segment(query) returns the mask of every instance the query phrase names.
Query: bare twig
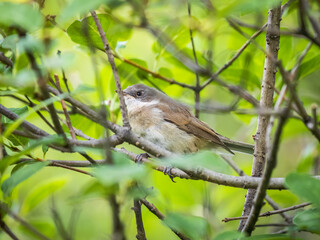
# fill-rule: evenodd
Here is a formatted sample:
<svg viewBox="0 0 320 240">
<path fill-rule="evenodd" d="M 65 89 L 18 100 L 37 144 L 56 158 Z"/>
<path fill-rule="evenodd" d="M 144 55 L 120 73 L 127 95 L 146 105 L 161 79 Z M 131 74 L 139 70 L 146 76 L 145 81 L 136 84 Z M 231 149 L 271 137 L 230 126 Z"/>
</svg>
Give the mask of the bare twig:
<svg viewBox="0 0 320 240">
<path fill-rule="evenodd" d="M 165 218 L 165 216 L 151 203 L 145 199 L 140 199 L 141 202 L 147 209 L 161 220 L 163 221 Z M 184 240 L 188 240 L 190 239 L 183 234 L 184 233 L 179 232 L 176 230 L 169 227 L 180 239 Z"/>
<path fill-rule="evenodd" d="M 10 67 L 14 66 L 13 65 L 13 62 L 8 58 L 1 52 L 0 53 L 0 62 L 4 63 L 5 64 Z"/>
<path fill-rule="evenodd" d="M 273 95 L 275 82 L 276 68 L 276 60 L 278 56 L 279 44 L 280 35 L 279 34 L 280 29 L 281 7 L 279 6 L 269 10 L 268 25 L 267 33 L 266 38 L 266 48 L 267 54 L 265 60 L 264 71 L 261 89 L 260 107 L 268 109 L 272 108 L 273 100 Z M 251 175 L 253 177 L 261 177 L 265 163 L 265 156 L 267 152 L 266 140 L 268 136 L 266 134 L 270 116 L 259 115 L 258 119 L 257 130 L 255 137 L 254 135 L 255 144 L 253 164 Z M 252 207 L 254 197 L 257 191 L 250 189 L 247 193 L 242 215 L 248 215 Z M 240 230 L 244 229 L 245 221 L 241 221 L 238 229 Z"/>
<path fill-rule="evenodd" d="M 115 64 L 114 59 L 110 46 L 100 22 L 95 11 L 91 11 L 91 14 L 93 18 L 98 30 L 102 41 L 104 46 L 105 53 L 107 54 L 109 62 L 111 66 L 118 94 L 120 103 L 120 108 L 123 120 L 123 126 L 126 128 L 130 129 L 130 123 L 129 123 L 127 110 L 123 94 L 121 86 L 118 72 Z"/>
<path fill-rule="evenodd" d="M 13 233 L 6 223 L 1 219 L 0 220 L 0 229 L 4 231 L 11 239 L 15 240 L 19 240 L 17 236 Z"/>
<path fill-rule="evenodd" d="M 316 137 L 319 142 L 320 140 L 320 129 L 317 127 L 319 126 L 314 126 L 313 121 L 311 116 L 309 116 L 300 99 L 298 95 L 295 90 L 295 89 L 290 80 L 289 74 L 283 67 L 280 61 L 279 63 L 278 61 L 277 65 L 283 78 L 283 79 L 288 87 L 289 90 L 291 94 L 296 107 L 297 107 L 299 113 L 302 118 L 305 125 L 315 137 Z"/>
<path fill-rule="evenodd" d="M 73 140 L 76 140 L 76 135 L 71 123 L 70 117 L 67 110 L 65 102 L 62 98 L 61 101 L 62 108 L 64 112 L 66 120 L 67 125 L 70 132 L 71 136 Z M 55 74 L 54 77 L 56 81 L 56 85 L 59 91 L 62 92 L 60 85 L 60 83 L 58 75 Z"/>
<path fill-rule="evenodd" d="M 141 201 L 138 199 L 134 199 L 134 205 L 133 209 L 135 214 L 136 219 L 137 233 L 136 238 L 139 240 L 144 240 L 148 239 L 146 237 L 144 228 L 143 223 L 141 209 Z"/>
<path fill-rule="evenodd" d="M 273 215 L 282 213 L 295 210 L 301 208 L 311 205 L 311 203 L 301 203 L 303 204 L 295 205 L 290 207 L 277 210 L 273 211 L 268 211 L 259 215 L 259 217 L 267 217 Z M 226 218 L 221 221 L 226 222 L 227 222 L 235 220 L 247 219 L 249 217 L 247 216 L 240 216 L 242 217 L 238 217 Z"/>
<path fill-rule="evenodd" d="M 50 239 L 41 233 L 35 228 L 26 221 L 24 220 L 10 209 L 7 205 L 1 202 L 0 203 L 0 209 L 4 212 L 6 213 L 15 220 L 25 227 L 33 234 L 39 238 L 44 240 L 48 240 Z"/>
<path fill-rule="evenodd" d="M 215 73 L 204 83 L 202 84 L 201 88 L 203 89 L 213 81 L 216 81 L 217 76 L 219 75 L 225 70 L 233 64 L 233 63 L 242 53 L 249 45 L 253 39 L 254 39 L 262 33 L 267 26 L 267 24 L 264 24 L 260 29 L 251 36 L 237 52 L 234 56 Z"/>
<path fill-rule="evenodd" d="M 199 112 L 200 92 L 201 90 L 200 85 L 200 81 L 198 72 L 195 72 L 196 78 L 196 85 L 194 89 L 195 97 L 195 115 L 198 119 L 199 117 Z M 191 41 L 192 48 L 194 59 L 196 65 L 199 66 L 198 63 L 195 47 L 193 36 L 193 32 L 191 26 L 189 26 L 190 41 Z M 192 18 L 191 13 L 191 5 L 189 1 L 188 3 L 188 8 L 189 24 L 191 25 Z"/>
</svg>

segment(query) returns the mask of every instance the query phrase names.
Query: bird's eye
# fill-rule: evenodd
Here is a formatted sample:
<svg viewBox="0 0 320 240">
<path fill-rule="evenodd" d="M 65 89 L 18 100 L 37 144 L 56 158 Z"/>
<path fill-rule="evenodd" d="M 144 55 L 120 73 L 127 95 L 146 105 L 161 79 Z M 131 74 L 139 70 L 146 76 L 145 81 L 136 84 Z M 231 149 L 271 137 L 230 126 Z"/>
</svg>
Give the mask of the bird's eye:
<svg viewBox="0 0 320 240">
<path fill-rule="evenodd" d="M 136 94 L 138 97 L 142 95 L 142 92 L 140 91 L 139 90 Z"/>
</svg>

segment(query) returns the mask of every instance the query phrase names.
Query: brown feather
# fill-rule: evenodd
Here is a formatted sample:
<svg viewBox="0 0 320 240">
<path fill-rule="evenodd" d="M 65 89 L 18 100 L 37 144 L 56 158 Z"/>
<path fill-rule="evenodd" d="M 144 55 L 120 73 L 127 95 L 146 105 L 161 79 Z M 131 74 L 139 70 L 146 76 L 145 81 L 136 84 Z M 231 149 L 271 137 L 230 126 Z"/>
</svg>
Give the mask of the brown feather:
<svg viewBox="0 0 320 240">
<path fill-rule="evenodd" d="M 175 102 L 175 104 L 170 104 L 169 102 L 166 104 L 160 104 L 156 106 L 164 113 L 164 118 L 165 120 L 174 124 L 180 129 L 194 135 L 199 138 L 210 142 L 214 145 L 217 145 L 222 147 L 231 153 L 234 154 L 221 140 L 218 134 L 205 123 L 193 116 L 186 106 L 179 103 Z"/>
</svg>

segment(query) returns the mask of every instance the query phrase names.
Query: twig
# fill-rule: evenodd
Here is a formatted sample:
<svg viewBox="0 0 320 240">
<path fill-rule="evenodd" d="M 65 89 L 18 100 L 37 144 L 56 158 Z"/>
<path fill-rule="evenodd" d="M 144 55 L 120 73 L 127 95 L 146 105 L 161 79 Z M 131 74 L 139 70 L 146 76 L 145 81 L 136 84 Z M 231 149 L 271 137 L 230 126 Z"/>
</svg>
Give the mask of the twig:
<svg viewBox="0 0 320 240">
<path fill-rule="evenodd" d="M 294 88 L 292 84 L 288 75 L 288 73 L 283 67 L 281 62 L 278 62 L 277 65 L 283 78 L 284 83 L 285 82 L 289 89 L 296 107 L 297 107 L 299 113 L 302 118 L 305 125 L 318 140 L 319 142 L 320 140 L 320 128 L 319 130 L 318 126 L 314 126 L 313 121 L 311 116 L 309 116 Z"/>
<path fill-rule="evenodd" d="M 120 56 L 115 53 L 113 53 L 114 57 L 115 57 L 124 62 L 141 70 L 148 73 L 149 74 L 153 77 L 159 79 L 160 79 L 171 84 L 174 84 L 183 87 L 183 88 L 194 89 L 194 87 L 190 85 L 180 82 L 177 81 L 173 79 L 170 79 L 156 72 L 154 72 L 132 61 L 128 59 L 120 57 Z"/>
<path fill-rule="evenodd" d="M 271 109 L 273 104 L 273 97 L 275 81 L 276 69 L 276 60 L 278 56 L 279 44 L 280 35 L 279 34 L 280 29 L 281 7 L 280 6 L 269 10 L 268 27 L 266 37 L 266 52 L 267 52 L 265 60 L 263 77 L 261 89 L 261 94 L 260 105 L 262 108 Z M 266 134 L 270 116 L 259 115 L 258 119 L 257 130 L 255 137 L 254 135 L 255 145 L 254 152 L 253 165 L 251 175 L 253 177 L 261 177 L 265 163 L 265 158 L 267 151 L 266 140 L 268 137 Z M 256 191 L 252 189 L 247 192 L 242 215 L 248 215 L 252 208 L 254 196 L 256 195 Z M 246 221 L 241 221 L 239 225 L 238 230 L 243 230 Z M 251 233 L 250 231 L 245 230 L 246 232 Z"/>
<path fill-rule="evenodd" d="M 0 220 L 0 229 L 2 229 L 11 239 L 15 240 L 19 240 L 18 238 L 11 230 L 7 225 L 1 218 Z"/>
<path fill-rule="evenodd" d="M 120 108 L 123 120 L 123 126 L 126 128 L 131 129 L 130 127 L 130 123 L 129 123 L 127 110 L 122 90 L 121 86 L 118 72 L 115 64 L 113 55 L 108 41 L 106 37 L 105 33 L 97 16 L 95 11 L 91 11 L 91 14 L 99 32 L 102 41 L 104 46 L 105 53 L 107 54 L 109 62 L 111 66 L 118 94 L 120 103 Z"/>
<path fill-rule="evenodd" d="M 65 102 L 62 98 L 61 101 L 62 108 L 64 112 L 66 120 L 67 126 L 70 132 L 71 136 L 73 140 L 76 140 L 76 135 L 71 123 L 70 117 L 67 110 Z M 55 74 L 54 76 L 56 83 L 56 85 L 59 91 L 62 92 L 60 85 L 60 83 L 58 75 Z"/>
<path fill-rule="evenodd" d="M 60 235 L 60 237 L 64 240 L 71 240 L 72 238 L 69 234 L 69 233 L 65 227 L 59 213 L 56 208 L 54 198 L 52 198 L 52 204 L 51 211 L 52 217 L 54 221 L 57 231 Z"/>
<path fill-rule="evenodd" d="M 40 111 L 36 111 L 36 112 L 43 121 L 54 131 L 55 131 L 55 129 L 53 125 L 46 119 Z M 26 95 L 25 96 L 29 102 L 28 104 L 30 107 L 34 107 L 37 105 L 33 103 L 30 98 Z"/>
<path fill-rule="evenodd" d="M 259 215 L 259 217 L 267 217 L 273 215 L 282 213 L 294 210 L 305 207 L 311 205 L 311 203 L 301 203 L 303 204 L 295 205 L 290 207 L 277 210 L 273 211 L 268 211 Z M 240 216 L 242 217 L 238 217 L 226 218 L 221 221 L 223 222 L 227 222 L 235 220 L 247 219 L 249 217 L 247 216 Z"/>
<path fill-rule="evenodd" d="M 196 85 L 194 89 L 195 97 L 195 117 L 199 118 L 199 112 L 200 92 L 201 90 L 200 85 L 200 81 L 198 72 L 195 72 L 196 78 Z M 190 41 L 191 41 L 192 48 L 194 59 L 196 65 L 199 66 L 196 53 L 194 41 L 193 36 L 192 28 L 189 26 Z M 189 1 L 188 2 L 188 8 L 189 24 L 190 25 L 191 25 L 192 18 L 191 13 L 191 5 Z"/>
<path fill-rule="evenodd" d="M 267 26 L 267 24 L 264 24 L 260 29 L 251 36 L 237 52 L 234 56 L 215 73 L 204 83 L 202 84 L 201 88 L 203 89 L 213 81 L 215 81 L 218 75 L 219 75 L 225 70 L 233 64 L 233 63 L 242 53 L 249 45 L 252 41 L 254 39 L 262 33 Z"/>
<path fill-rule="evenodd" d="M 221 155 L 222 158 L 233 168 L 235 172 L 237 172 L 239 176 L 247 176 L 244 172 L 244 171 L 240 169 L 237 165 L 229 156 Z M 276 202 L 270 197 L 267 195 L 266 194 L 265 199 L 271 207 L 275 210 L 279 210 L 280 208 Z M 292 222 L 291 218 L 284 213 L 280 213 L 280 214 L 284 219 L 286 222 L 290 223 Z"/>
<path fill-rule="evenodd" d="M 153 204 L 149 202 L 145 199 L 140 199 L 141 203 L 152 213 L 161 220 L 163 221 L 165 218 L 165 217 Z M 187 238 L 183 233 L 181 233 L 174 229 L 168 226 L 180 239 L 185 240 L 189 240 L 188 236 Z"/>
<path fill-rule="evenodd" d="M 136 238 L 139 240 L 144 240 L 148 239 L 146 237 L 144 228 L 143 223 L 141 209 L 141 201 L 138 199 L 134 199 L 134 205 L 133 209 L 135 214 L 136 221 L 137 233 Z"/>
<path fill-rule="evenodd" d="M 1 210 L 5 212 L 11 217 L 25 227 L 32 233 L 36 236 L 40 238 L 41 239 L 45 240 L 49 240 L 49 238 L 44 235 L 31 225 L 26 221 L 24 220 L 19 216 L 9 209 L 7 205 L 1 202 L 0 201 L 0 206 Z"/>
<path fill-rule="evenodd" d="M 10 67 L 13 67 L 13 62 L 8 58 L 1 52 L 0 53 L 0 62 L 4 63 L 5 64 Z"/>
</svg>

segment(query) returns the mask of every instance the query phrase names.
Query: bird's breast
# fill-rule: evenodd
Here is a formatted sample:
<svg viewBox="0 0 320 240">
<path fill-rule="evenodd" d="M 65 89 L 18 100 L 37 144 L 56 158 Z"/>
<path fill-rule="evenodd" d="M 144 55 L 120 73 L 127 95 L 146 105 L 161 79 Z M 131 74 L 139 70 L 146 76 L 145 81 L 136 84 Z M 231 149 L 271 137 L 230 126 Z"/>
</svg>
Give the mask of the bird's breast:
<svg viewBox="0 0 320 240">
<path fill-rule="evenodd" d="M 150 105 L 148 106 L 137 107 L 133 110 L 129 110 L 129 119 L 133 132 L 140 136 L 169 151 L 176 153 L 189 153 L 198 151 L 203 142 L 198 138 L 180 129 L 173 123 L 169 122 L 165 120 L 163 112 L 154 105 Z"/>
</svg>

